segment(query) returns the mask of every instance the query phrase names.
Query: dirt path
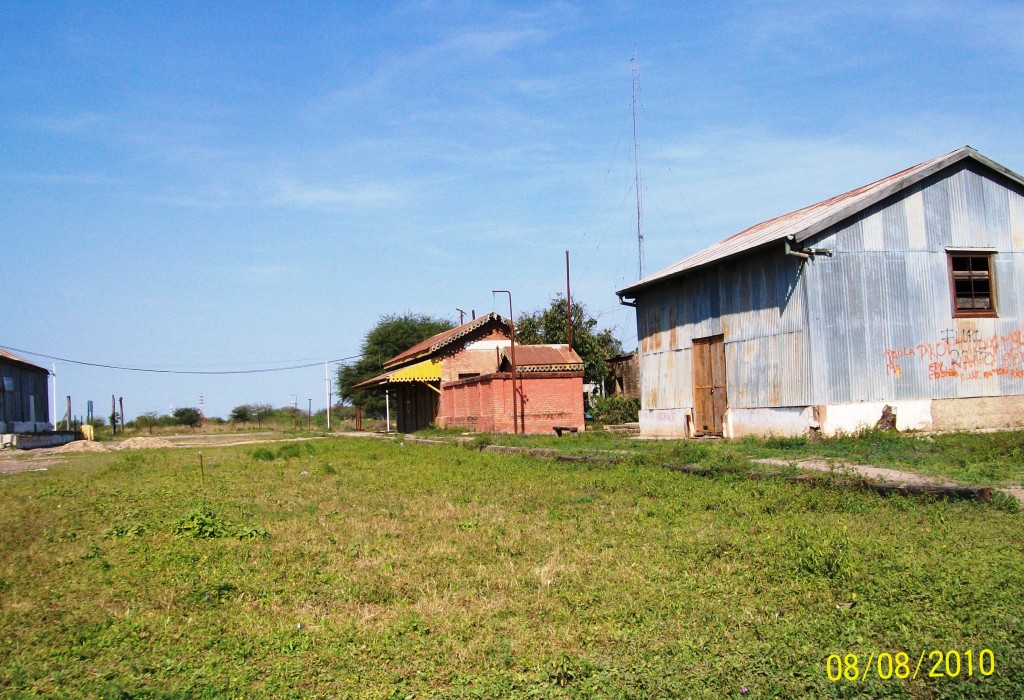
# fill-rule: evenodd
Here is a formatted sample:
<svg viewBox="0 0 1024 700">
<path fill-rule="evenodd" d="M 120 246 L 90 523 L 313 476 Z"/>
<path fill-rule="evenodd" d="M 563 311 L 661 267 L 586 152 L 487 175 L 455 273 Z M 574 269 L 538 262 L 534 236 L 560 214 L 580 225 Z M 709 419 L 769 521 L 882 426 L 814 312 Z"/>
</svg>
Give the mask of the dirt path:
<svg viewBox="0 0 1024 700">
<path fill-rule="evenodd" d="M 886 468 L 818 459 L 788 460 L 774 458 L 751 460 L 757 463 L 778 466 L 794 466 L 800 469 L 828 472 L 834 471 L 842 473 L 855 474 L 872 480 L 911 485 L 934 486 L 962 486 L 963 484 L 952 480 Z M 1013 485 L 1006 487 L 996 487 L 991 490 L 1004 493 L 1013 497 L 1024 504 L 1024 488 L 1019 485 Z"/>
<path fill-rule="evenodd" d="M 0 475 L 31 471 L 42 471 L 53 465 L 58 464 L 60 460 L 55 459 L 44 456 L 36 456 L 18 459 L 0 459 Z"/>
</svg>

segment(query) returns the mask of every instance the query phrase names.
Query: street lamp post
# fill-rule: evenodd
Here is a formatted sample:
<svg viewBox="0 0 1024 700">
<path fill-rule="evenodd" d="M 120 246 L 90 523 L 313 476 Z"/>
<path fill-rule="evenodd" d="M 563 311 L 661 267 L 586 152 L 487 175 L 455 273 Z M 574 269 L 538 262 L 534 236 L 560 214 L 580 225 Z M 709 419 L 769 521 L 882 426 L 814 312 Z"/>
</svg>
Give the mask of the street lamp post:
<svg viewBox="0 0 1024 700">
<path fill-rule="evenodd" d="M 515 353 L 515 326 L 513 318 L 512 301 L 512 296 L 510 290 L 492 290 L 492 293 L 503 293 L 508 295 L 509 299 L 509 308 L 510 314 L 509 318 L 511 333 L 511 354 L 513 389 L 513 419 L 514 433 L 520 433 L 519 424 L 520 415 L 522 418 L 522 432 L 525 433 L 525 416 L 523 415 L 525 407 L 521 407 L 522 410 L 517 411 L 517 388 L 518 374 Z M 518 389 L 519 401 L 522 397 L 521 385 Z"/>
</svg>

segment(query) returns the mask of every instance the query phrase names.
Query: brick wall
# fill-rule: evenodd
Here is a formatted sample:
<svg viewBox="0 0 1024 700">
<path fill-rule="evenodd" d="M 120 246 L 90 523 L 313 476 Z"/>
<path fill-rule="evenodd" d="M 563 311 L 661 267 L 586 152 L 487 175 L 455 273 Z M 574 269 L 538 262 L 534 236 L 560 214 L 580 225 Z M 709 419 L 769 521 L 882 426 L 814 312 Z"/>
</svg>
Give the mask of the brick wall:
<svg viewBox="0 0 1024 700">
<path fill-rule="evenodd" d="M 513 422 L 513 385 L 511 373 L 497 373 L 443 384 L 437 423 L 442 427 L 461 427 L 481 432 L 515 433 Z M 557 372 L 522 376 L 525 412 L 525 433 L 550 434 L 555 426 L 575 427 L 582 431 L 585 427 L 583 403 L 583 373 Z"/>
<path fill-rule="evenodd" d="M 460 349 L 456 353 L 443 357 L 441 363 L 441 380 L 442 384 L 458 380 L 461 374 L 476 374 L 481 375 L 493 373 L 498 370 L 498 355 L 495 349 Z"/>
</svg>

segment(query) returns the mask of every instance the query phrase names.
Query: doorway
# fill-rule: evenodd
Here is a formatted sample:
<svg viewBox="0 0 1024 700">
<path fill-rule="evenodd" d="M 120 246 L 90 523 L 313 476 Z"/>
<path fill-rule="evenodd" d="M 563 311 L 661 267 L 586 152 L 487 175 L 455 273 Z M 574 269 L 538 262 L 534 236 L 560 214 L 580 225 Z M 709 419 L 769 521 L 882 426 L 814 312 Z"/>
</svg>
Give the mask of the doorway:
<svg viewBox="0 0 1024 700">
<path fill-rule="evenodd" d="M 728 407 L 727 398 L 725 351 L 723 334 L 693 340 L 693 373 L 695 433 L 699 435 L 723 435 L 723 425 L 725 413 Z"/>
</svg>

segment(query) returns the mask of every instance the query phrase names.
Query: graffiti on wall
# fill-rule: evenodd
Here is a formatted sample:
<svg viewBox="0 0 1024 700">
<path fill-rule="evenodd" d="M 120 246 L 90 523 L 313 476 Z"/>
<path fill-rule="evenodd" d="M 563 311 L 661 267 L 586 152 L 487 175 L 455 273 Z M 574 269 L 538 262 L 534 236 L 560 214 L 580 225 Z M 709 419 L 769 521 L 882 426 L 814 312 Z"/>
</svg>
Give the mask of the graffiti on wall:
<svg viewBox="0 0 1024 700">
<path fill-rule="evenodd" d="M 945 330 L 935 342 L 923 342 L 913 346 L 885 349 L 884 354 L 887 374 L 899 379 L 903 374 L 905 361 L 909 358 L 927 366 L 929 380 L 933 381 L 954 378 L 960 381 L 971 381 L 1006 376 L 1016 379 L 1024 379 L 1024 329 L 1017 329 L 1007 334 L 998 334 L 987 336 L 977 329 L 950 329 Z"/>
</svg>

